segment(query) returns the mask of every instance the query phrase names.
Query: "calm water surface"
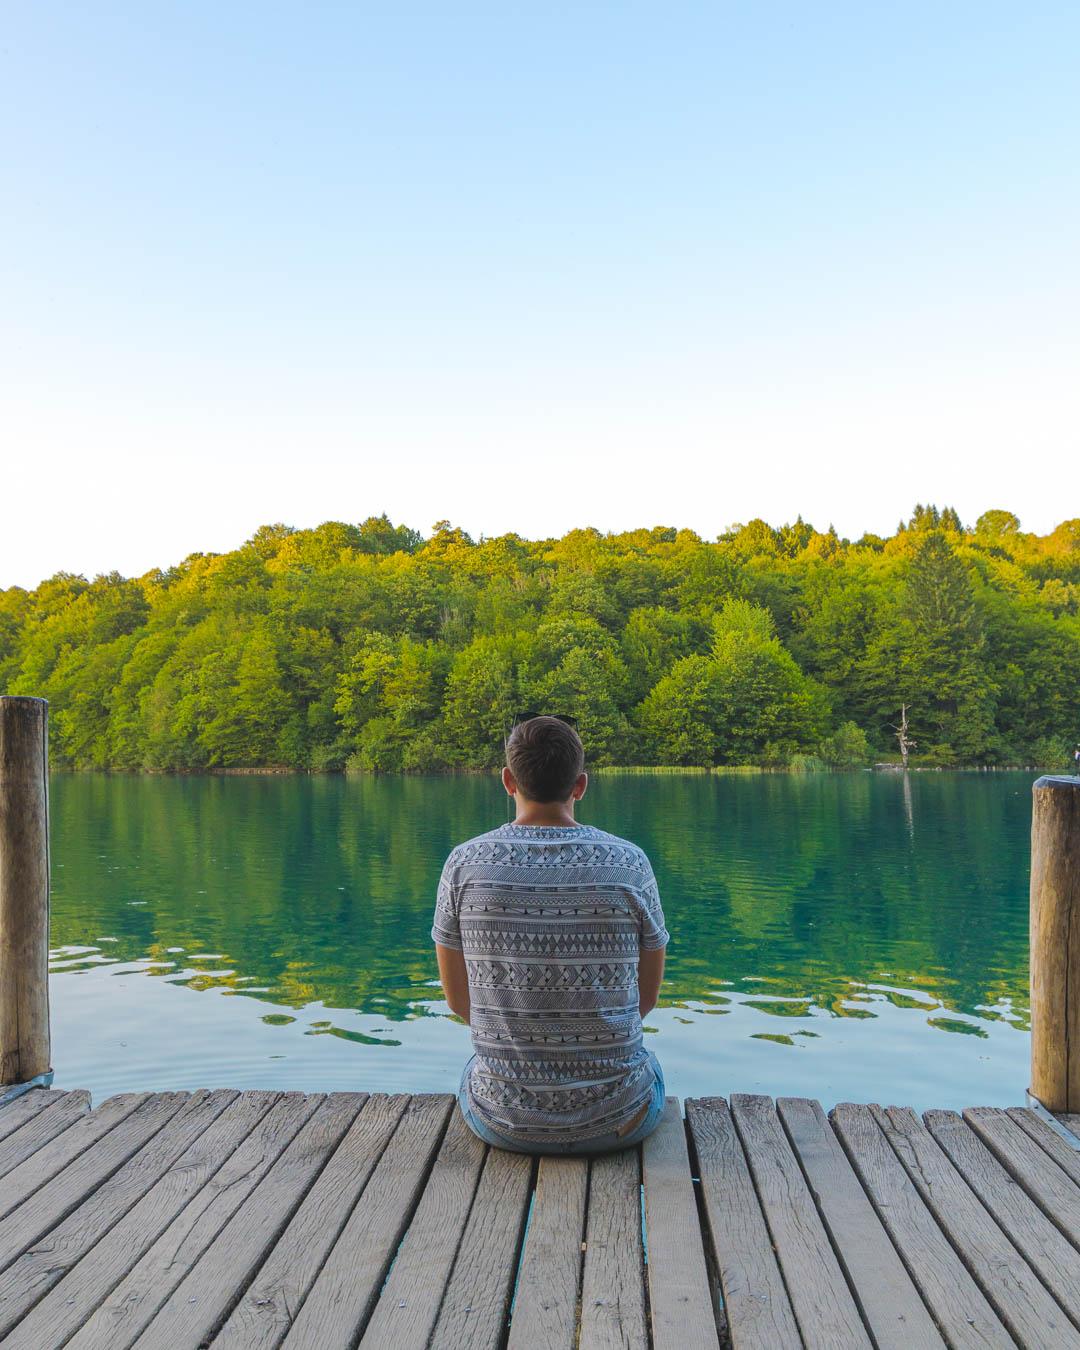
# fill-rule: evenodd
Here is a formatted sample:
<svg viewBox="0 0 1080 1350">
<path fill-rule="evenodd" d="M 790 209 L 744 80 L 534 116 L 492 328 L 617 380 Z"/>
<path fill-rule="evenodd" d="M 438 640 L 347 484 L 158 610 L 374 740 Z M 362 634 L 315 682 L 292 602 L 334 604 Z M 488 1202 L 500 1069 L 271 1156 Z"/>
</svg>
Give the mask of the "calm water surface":
<svg viewBox="0 0 1080 1350">
<path fill-rule="evenodd" d="M 211 1086 L 451 1091 L 468 1051 L 468 1034 L 442 1001 L 429 934 L 436 880 L 450 846 L 503 820 L 505 799 L 496 779 L 65 776 L 53 778 L 53 1035 L 57 1085 L 91 1087 L 96 1101 L 117 1090 Z M 602 777 L 591 786 L 578 817 L 641 842 L 653 859 L 672 936 L 660 1007 L 646 1019 L 651 1045 L 665 1064 L 669 1090 L 681 1096 L 739 1091 L 946 1106 L 1020 1103 L 1028 1080 L 1027 891 L 1031 774 L 861 774 Z"/>
</svg>

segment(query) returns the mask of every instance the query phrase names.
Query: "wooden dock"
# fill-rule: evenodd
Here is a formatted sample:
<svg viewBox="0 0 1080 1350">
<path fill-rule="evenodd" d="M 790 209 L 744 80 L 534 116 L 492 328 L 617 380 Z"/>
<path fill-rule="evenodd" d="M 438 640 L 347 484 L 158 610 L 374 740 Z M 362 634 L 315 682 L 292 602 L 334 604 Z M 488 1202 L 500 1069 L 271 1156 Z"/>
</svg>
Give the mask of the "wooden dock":
<svg viewBox="0 0 1080 1350">
<path fill-rule="evenodd" d="M 530 1158 L 486 1148 L 466 1130 L 451 1097 L 213 1091 L 119 1094 L 91 1111 L 88 1093 L 35 1089 L 0 1107 L 0 1343 L 6 1350 L 243 1347 L 524 1350 L 792 1348 L 1069 1347 L 1080 1350 L 1080 1150 L 1033 1111 L 1022 1108 L 949 1112 L 841 1104 L 828 1116 L 815 1101 L 743 1096 L 689 1100 L 685 1120 L 674 1098 L 658 1131 L 640 1149 L 594 1159 Z"/>
</svg>

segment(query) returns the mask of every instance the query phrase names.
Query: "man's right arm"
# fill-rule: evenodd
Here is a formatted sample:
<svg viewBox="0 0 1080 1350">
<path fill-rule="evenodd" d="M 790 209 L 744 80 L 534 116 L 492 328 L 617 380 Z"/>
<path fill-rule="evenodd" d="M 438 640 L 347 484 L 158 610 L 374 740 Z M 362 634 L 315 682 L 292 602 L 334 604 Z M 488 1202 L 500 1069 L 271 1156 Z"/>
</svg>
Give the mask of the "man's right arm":
<svg viewBox="0 0 1080 1350">
<path fill-rule="evenodd" d="M 644 1016 L 656 1007 L 663 976 L 665 957 L 665 947 L 651 949 L 641 949 L 639 955 L 638 977 L 639 995 L 639 1015 Z"/>
<path fill-rule="evenodd" d="M 451 1010 L 468 1025 L 471 1012 L 467 968 L 463 953 L 454 878 L 457 850 L 453 850 L 447 859 L 438 883 L 436 905 L 431 935 L 435 944 L 440 979 L 446 1000 Z"/>
</svg>

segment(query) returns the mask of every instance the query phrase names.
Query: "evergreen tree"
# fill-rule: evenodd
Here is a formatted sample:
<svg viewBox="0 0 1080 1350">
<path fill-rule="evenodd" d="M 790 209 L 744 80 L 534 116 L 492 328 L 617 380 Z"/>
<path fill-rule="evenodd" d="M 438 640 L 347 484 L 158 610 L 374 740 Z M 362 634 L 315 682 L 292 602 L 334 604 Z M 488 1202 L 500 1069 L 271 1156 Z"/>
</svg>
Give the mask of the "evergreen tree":
<svg viewBox="0 0 1080 1350">
<path fill-rule="evenodd" d="M 870 644 L 862 673 L 878 693 L 878 714 L 886 723 L 902 702 L 911 706 L 918 720 L 921 753 L 944 762 L 968 762 L 996 752 L 993 716 L 995 687 L 986 670 L 983 626 L 967 569 L 942 534 L 933 530 L 920 543 L 913 556 L 893 623 Z"/>
</svg>

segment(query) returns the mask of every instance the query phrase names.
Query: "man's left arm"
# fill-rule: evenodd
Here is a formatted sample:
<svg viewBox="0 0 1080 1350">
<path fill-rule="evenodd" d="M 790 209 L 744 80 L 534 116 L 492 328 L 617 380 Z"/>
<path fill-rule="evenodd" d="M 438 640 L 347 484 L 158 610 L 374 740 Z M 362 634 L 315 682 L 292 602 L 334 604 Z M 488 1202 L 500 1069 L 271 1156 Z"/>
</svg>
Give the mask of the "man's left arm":
<svg viewBox="0 0 1080 1350">
<path fill-rule="evenodd" d="M 468 1025 L 470 1021 L 471 1010 L 466 962 L 462 951 L 436 942 L 436 952 L 440 978 L 445 997 L 450 1009 Z"/>
<path fill-rule="evenodd" d="M 665 964 L 665 949 L 669 939 L 656 880 L 651 865 L 644 856 L 644 881 L 638 893 L 640 906 L 640 943 L 638 973 L 639 995 L 639 1011 L 643 1017 L 657 1005 Z"/>
</svg>

